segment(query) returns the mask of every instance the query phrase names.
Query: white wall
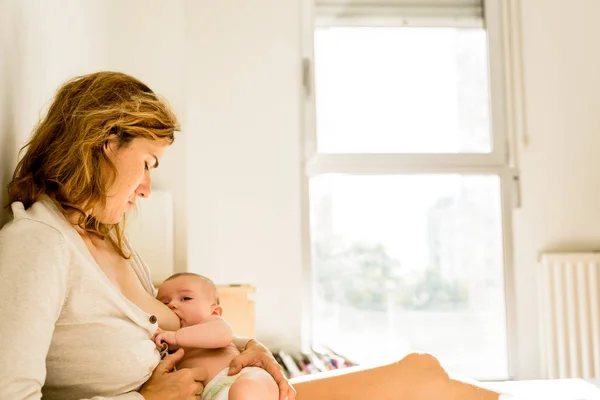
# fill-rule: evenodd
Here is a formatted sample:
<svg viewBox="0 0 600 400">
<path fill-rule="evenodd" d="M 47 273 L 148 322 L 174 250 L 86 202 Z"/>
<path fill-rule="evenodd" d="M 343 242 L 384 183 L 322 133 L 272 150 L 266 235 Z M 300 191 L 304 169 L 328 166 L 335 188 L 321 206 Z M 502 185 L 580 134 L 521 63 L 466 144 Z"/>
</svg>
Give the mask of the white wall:
<svg viewBox="0 0 600 400">
<path fill-rule="evenodd" d="M 51 3 L 32 0 L 4 0 L 0 6 L 0 34 L 0 82 L 2 89 L 0 116 L 0 147 L 1 187 L 0 198 L 3 206 L 7 200 L 5 188 L 12 174 L 17 157 L 17 150 L 24 145 L 40 115 L 60 83 L 68 78 L 88 71 L 103 58 L 103 53 L 98 16 L 102 14 L 99 1 L 90 1 L 85 4 L 76 0 L 62 0 L 60 8 Z M 0 222 L 8 216 L 3 213 Z"/>
<path fill-rule="evenodd" d="M 18 55 L 17 51 L 20 35 L 15 10 L 15 5 L 13 1 L 0 3 L 0 130 L 0 227 L 8 219 L 8 212 L 3 208 L 8 200 L 5 188 L 10 180 L 16 160 L 17 141 L 16 136 L 16 87 L 15 83 L 18 79 Z M 8 57 L 9 53 L 13 57 Z"/>
<path fill-rule="evenodd" d="M 174 214 L 174 238 L 175 272 L 186 271 L 187 259 L 187 215 L 186 156 L 188 138 L 192 133 L 187 130 L 185 124 L 185 66 L 184 62 L 186 48 L 185 25 L 185 12 L 186 2 L 182 0 L 103 0 L 105 16 L 101 30 L 104 36 L 106 58 L 95 68 L 121 71 L 133 75 L 144 82 L 157 93 L 165 97 L 174 110 L 182 125 L 182 133 L 176 133 L 176 139 L 173 145 L 167 150 L 159 168 L 153 174 L 153 188 L 172 191 Z M 145 218 L 143 204 L 140 208 L 140 217 Z M 146 260 L 149 264 L 154 260 Z"/>
<path fill-rule="evenodd" d="M 219 283 L 251 283 L 257 287 L 257 336 L 271 344 L 296 346 L 300 343 L 301 282 L 301 222 L 300 191 L 301 173 L 300 150 L 300 21 L 298 0 L 239 0 L 222 2 L 190 2 L 187 12 L 188 41 L 187 78 L 188 85 L 187 112 L 189 188 L 188 259 L 189 270 L 206 274 Z"/>
<path fill-rule="evenodd" d="M 600 2 L 593 0 L 522 0 L 523 57 L 528 145 L 519 140 L 519 152 L 522 187 L 522 208 L 514 211 L 515 270 L 518 317 L 519 378 L 533 378 L 539 375 L 539 343 L 537 335 L 536 266 L 538 252 L 546 250 L 600 250 L 600 48 L 596 45 L 600 32 L 597 17 L 600 13 Z"/>
</svg>

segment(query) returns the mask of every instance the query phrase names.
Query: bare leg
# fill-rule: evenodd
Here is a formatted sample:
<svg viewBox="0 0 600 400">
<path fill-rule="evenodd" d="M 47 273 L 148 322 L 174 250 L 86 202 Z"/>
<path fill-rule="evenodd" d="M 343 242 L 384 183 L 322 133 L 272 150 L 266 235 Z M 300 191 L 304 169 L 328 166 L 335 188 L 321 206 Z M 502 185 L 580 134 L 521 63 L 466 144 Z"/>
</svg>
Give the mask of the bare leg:
<svg viewBox="0 0 600 400">
<path fill-rule="evenodd" d="M 307 377 L 291 381 L 297 391 L 297 400 L 363 400 L 367 397 L 382 400 L 498 400 L 500 394 L 465 383 L 450 379 L 435 357 L 427 354 L 410 354 L 398 362 L 389 365 L 346 373 L 341 370 L 339 374 L 324 373 L 315 379 Z"/>
<path fill-rule="evenodd" d="M 279 396 L 279 392 L 277 384 L 271 376 L 263 370 L 251 369 L 245 369 L 232 385 L 229 391 L 229 400 L 277 400 Z"/>
</svg>

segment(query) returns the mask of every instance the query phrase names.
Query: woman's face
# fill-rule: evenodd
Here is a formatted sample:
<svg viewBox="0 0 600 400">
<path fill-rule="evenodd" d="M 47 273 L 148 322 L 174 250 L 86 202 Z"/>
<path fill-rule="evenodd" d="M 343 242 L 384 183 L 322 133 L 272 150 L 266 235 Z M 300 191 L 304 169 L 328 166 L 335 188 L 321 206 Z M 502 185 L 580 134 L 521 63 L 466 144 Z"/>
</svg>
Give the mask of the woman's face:
<svg viewBox="0 0 600 400">
<path fill-rule="evenodd" d="M 108 190 L 108 196 L 106 200 L 106 207 L 102 210 L 93 211 L 96 219 L 103 224 L 115 224 L 121 221 L 125 213 L 129 211 L 134 204 L 138 196 L 145 198 L 149 197 L 151 190 L 151 171 L 157 167 L 166 149 L 170 143 L 167 139 L 161 140 L 151 140 L 143 138 L 135 138 L 127 145 L 119 147 L 118 137 L 108 141 L 104 148 L 107 156 L 115 166 L 117 173 L 115 180 Z"/>
</svg>

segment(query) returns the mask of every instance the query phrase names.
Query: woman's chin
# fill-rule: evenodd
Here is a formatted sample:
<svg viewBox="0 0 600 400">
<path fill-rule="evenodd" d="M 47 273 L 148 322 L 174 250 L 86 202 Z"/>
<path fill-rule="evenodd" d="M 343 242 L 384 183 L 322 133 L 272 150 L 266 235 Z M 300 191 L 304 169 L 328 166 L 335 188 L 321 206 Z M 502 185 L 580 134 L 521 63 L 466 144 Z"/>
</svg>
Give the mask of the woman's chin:
<svg viewBox="0 0 600 400">
<path fill-rule="evenodd" d="M 115 225 L 119 223 L 124 219 L 122 218 L 126 215 L 123 213 L 119 215 L 102 215 L 97 217 L 98 222 L 102 224 L 109 225 Z"/>
</svg>

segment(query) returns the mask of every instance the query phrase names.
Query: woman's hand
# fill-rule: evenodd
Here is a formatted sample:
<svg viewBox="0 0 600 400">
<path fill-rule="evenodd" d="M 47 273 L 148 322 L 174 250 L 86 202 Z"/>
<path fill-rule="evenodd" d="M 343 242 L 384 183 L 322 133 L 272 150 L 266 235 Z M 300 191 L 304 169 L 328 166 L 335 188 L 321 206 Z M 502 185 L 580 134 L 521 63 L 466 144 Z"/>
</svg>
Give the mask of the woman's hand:
<svg viewBox="0 0 600 400">
<path fill-rule="evenodd" d="M 279 387 L 279 400 L 296 400 L 296 394 L 295 390 L 289 383 L 283 374 L 281 366 L 277 362 L 269 350 L 264 345 L 253 339 L 248 342 L 244 351 L 238 356 L 232 360 L 228 375 L 234 375 L 240 372 L 242 368 L 249 366 L 253 366 L 262 368 L 268 372 L 275 380 Z"/>
<path fill-rule="evenodd" d="M 197 395 L 201 394 L 204 388 L 202 382 L 207 377 L 205 368 L 186 368 L 175 372 L 171 372 L 177 363 L 182 359 L 184 353 L 182 349 L 164 358 L 155 369 L 150 378 L 143 386 L 139 392 L 146 400 L 199 400 Z"/>
</svg>

